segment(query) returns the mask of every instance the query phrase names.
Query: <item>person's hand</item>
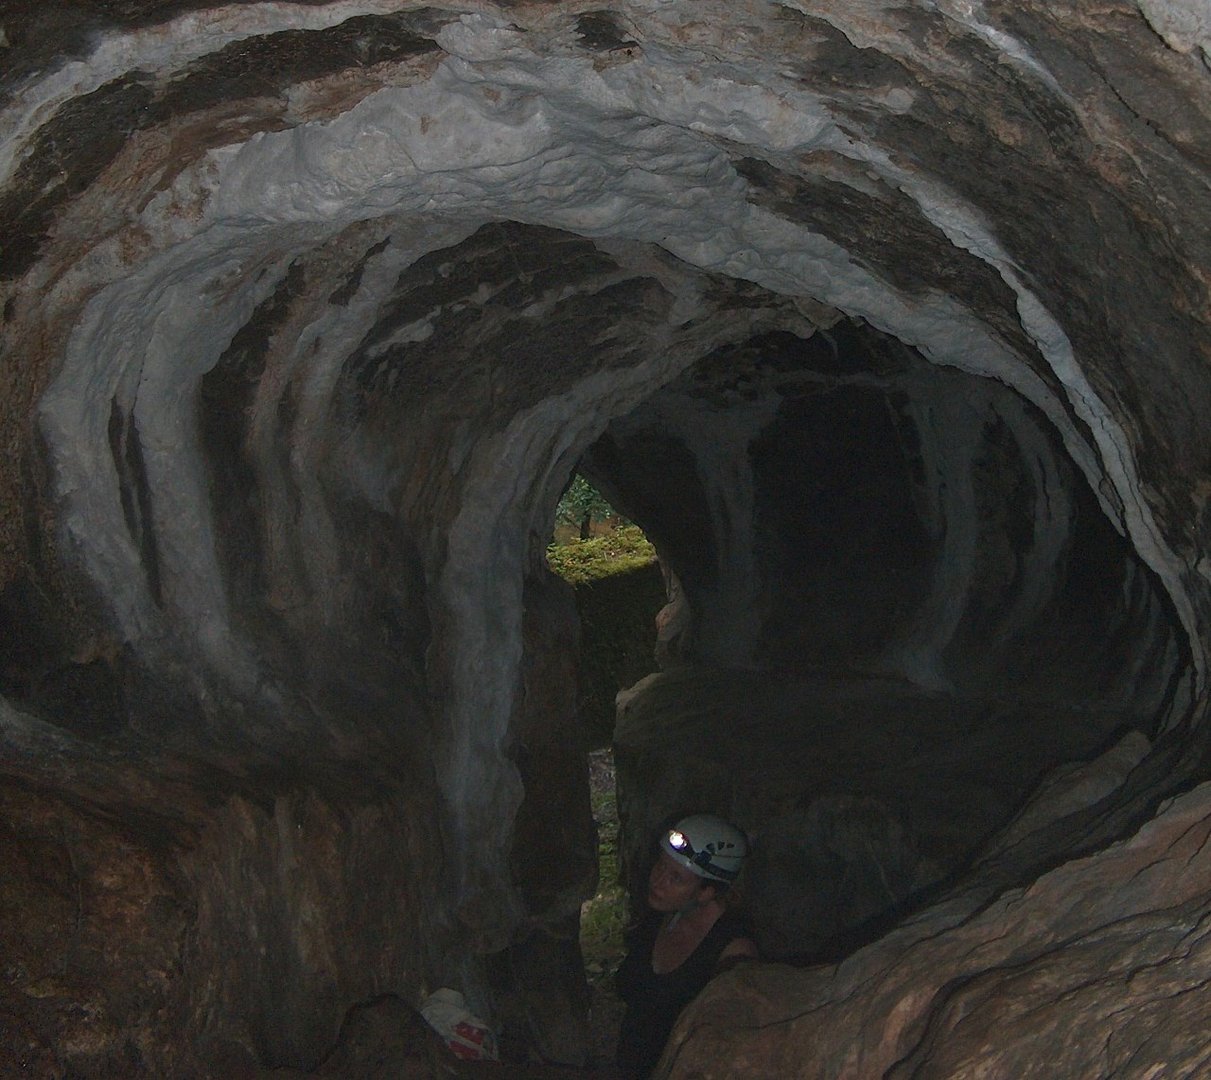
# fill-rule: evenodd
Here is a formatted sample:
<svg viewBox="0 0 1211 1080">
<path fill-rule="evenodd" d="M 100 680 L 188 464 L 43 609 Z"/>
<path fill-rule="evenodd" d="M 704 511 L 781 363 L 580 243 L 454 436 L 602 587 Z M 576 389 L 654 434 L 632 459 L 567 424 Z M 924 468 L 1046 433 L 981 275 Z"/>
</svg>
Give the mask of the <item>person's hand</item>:
<svg viewBox="0 0 1211 1080">
<path fill-rule="evenodd" d="M 756 944 L 751 938 L 736 938 L 723 949 L 716 967 L 717 972 L 729 969 L 738 963 L 747 960 L 759 959 L 760 954 Z"/>
</svg>

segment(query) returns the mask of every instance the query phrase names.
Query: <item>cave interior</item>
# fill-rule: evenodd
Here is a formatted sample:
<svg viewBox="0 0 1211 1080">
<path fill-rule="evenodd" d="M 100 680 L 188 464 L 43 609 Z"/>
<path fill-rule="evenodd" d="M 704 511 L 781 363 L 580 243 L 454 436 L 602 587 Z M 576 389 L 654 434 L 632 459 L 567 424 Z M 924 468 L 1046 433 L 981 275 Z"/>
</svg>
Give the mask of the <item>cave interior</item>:
<svg viewBox="0 0 1211 1080">
<path fill-rule="evenodd" d="M 718 981 L 670 1043 L 661 1075 L 1022 1076 L 1047 1064 L 1063 1075 L 1195 1075 L 1211 1062 L 1211 953 L 1211 794 L 1203 788 L 1211 593 L 1211 27 L 1196 3 L 872 3 L 640 0 L 614 5 L 323 0 L 291 4 L 78 0 L 48 7 L 20 1 L 0 7 L 0 426 L 0 806 L 1 1066 L 47 1076 L 375 1075 L 358 1052 L 414 1062 L 427 1036 L 408 1019 L 433 989 L 457 988 L 530 1068 L 593 1066 L 577 926 L 599 874 L 585 755 L 602 742 L 580 717 L 576 597 L 545 563 L 557 499 L 579 471 L 653 541 L 666 587 L 649 675 L 621 691 L 613 735 L 625 881 L 639 897 L 657 830 L 685 812 L 723 813 L 754 840 L 744 890 L 764 959 Z"/>
</svg>

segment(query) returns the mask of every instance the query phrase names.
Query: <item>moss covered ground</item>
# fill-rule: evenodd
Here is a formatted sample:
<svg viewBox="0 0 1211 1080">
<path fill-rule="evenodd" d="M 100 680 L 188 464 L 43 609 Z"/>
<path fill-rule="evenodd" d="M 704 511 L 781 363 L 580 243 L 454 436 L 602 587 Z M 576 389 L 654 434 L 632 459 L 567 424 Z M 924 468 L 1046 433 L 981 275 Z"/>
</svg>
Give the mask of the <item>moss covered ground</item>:
<svg viewBox="0 0 1211 1080">
<path fill-rule="evenodd" d="M 614 699 L 617 692 L 655 670 L 655 616 L 665 602 L 663 580 L 654 549 L 636 525 L 618 527 L 586 541 L 575 540 L 548 548 L 547 560 L 553 570 L 574 586 L 581 625 L 580 718 L 592 749 L 610 745 L 615 717 Z"/>
</svg>

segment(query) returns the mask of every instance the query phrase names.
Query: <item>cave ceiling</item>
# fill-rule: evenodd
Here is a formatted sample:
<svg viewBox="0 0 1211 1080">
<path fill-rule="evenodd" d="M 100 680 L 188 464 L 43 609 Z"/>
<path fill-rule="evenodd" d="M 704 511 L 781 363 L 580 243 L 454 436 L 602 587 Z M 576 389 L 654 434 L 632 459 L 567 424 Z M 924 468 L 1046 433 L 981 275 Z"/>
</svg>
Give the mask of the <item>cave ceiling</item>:
<svg viewBox="0 0 1211 1080">
<path fill-rule="evenodd" d="M 0 605 L 6 745 L 14 820 L 52 821 L 50 802 L 137 824 L 155 878 L 165 836 L 239 875 L 276 872 L 287 823 L 327 851 L 360 836 L 347 878 L 404 847 L 417 855 L 390 885 L 425 900 L 379 961 L 353 951 L 326 983 L 298 977 L 290 1024 L 231 1034 L 242 991 L 214 979 L 172 993 L 181 1017 L 266 1062 L 314 1062 L 332 1032 L 305 1019 L 393 985 L 413 988 L 508 946 L 528 917 L 574 918 L 591 824 L 582 790 L 544 779 L 574 768 L 575 672 L 559 650 L 576 625 L 542 567 L 556 501 L 578 464 L 652 532 L 670 577 L 659 655 L 748 671 L 869 670 L 936 694 L 1049 679 L 1067 707 L 1112 705 L 1170 749 L 1134 787 L 1134 811 L 1198 769 L 1211 631 L 1211 20 L 1197 0 L 1038 3 L 862 2 L 407 3 L 401 0 L 205 3 L 11 0 L 0 5 L 0 428 Z M 513 823 L 541 833 L 544 799 L 565 809 L 566 874 L 543 884 Z M 239 903 L 194 911 L 238 938 Z M 337 931 L 282 947 L 292 957 L 337 949 Z M 225 886 L 199 859 L 183 874 L 207 897 Z M 378 815 L 433 824 L 421 841 L 401 823 L 370 841 Z M 1136 819 L 1125 809 L 1089 833 L 1105 840 Z M 247 841 L 225 865 L 216 828 Z M 348 888 L 315 878 L 308 898 Z M 293 958 L 263 977 L 295 980 Z M 93 847 L 120 863 L 114 838 Z"/>
</svg>

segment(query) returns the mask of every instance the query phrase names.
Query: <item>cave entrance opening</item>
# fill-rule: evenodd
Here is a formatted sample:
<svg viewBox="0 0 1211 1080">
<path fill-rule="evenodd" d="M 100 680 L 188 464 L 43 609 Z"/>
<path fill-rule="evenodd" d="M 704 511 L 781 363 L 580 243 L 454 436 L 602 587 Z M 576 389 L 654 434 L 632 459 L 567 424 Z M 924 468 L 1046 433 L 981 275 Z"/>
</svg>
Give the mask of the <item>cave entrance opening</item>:
<svg viewBox="0 0 1211 1080">
<path fill-rule="evenodd" d="M 575 471 L 558 502 L 547 558 L 548 567 L 574 587 L 580 634 L 578 704 L 579 725 L 587 744 L 588 784 L 596 840 L 597 884 L 594 894 L 581 904 L 579 941 L 589 992 L 589 1043 L 592 1060 L 611 1061 L 622 1009 L 613 988 L 613 977 L 623 955 L 623 934 L 628 918 L 628 902 L 618 862 L 619 830 L 612 745 L 616 694 L 654 672 L 656 618 L 667 597 L 655 550 L 639 525 L 620 513 L 587 477 Z"/>
</svg>

